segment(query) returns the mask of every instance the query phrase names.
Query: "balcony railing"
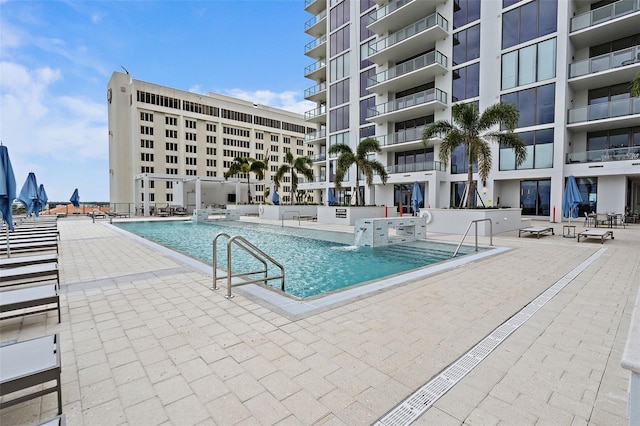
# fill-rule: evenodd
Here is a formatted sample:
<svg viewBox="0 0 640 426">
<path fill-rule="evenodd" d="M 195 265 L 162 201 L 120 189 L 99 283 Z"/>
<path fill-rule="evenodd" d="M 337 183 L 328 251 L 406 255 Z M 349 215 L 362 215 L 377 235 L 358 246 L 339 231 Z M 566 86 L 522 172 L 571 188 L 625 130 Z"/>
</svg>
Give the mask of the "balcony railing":
<svg viewBox="0 0 640 426">
<path fill-rule="evenodd" d="M 448 58 L 438 51 L 432 51 L 396 66 L 388 70 L 379 73 L 372 77 L 368 78 L 367 86 L 369 87 L 395 78 L 422 68 L 438 63 L 446 68 L 448 62 Z"/>
<path fill-rule="evenodd" d="M 315 155 L 307 157 L 310 158 L 312 162 L 326 161 L 326 154 L 317 154 Z"/>
<path fill-rule="evenodd" d="M 636 12 L 640 10 L 640 0 L 623 0 L 598 8 L 586 13 L 576 16 L 571 19 L 570 31 L 573 32 L 609 21 L 630 13 Z"/>
<path fill-rule="evenodd" d="M 569 71 L 569 78 L 573 78 L 585 75 L 604 71 L 618 67 L 629 65 L 640 61 L 640 46 L 636 46 L 628 49 L 621 50 L 587 59 L 570 64 Z"/>
<path fill-rule="evenodd" d="M 305 54 L 316 47 L 326 42 L 327 38 L 326 34 L 319 37 L 305 45 L 304 52 Z"/>
<path fill-rule="evenodd" d="M 311 119 L 321 115 L 325 115 L 326 113 L 326 105 L 321 106 L 321 107 L 305 112 L 304 116 L 305 120 Z"/>
<path fill-rule="evenodd" d="M 326 138 L 326 129 L 323 129 L 318 131 L 307 133 L 305 136 L 305 141 L 307 142 Z"/>
<path fill-rule="evenodd" d="M 444 171 L 446 170 L 444 166 L 441 162 L 437 161 L 426 161 L 424 162 L 398 165 L 386 166 L 385 169 L 389 174 L 404 173 L 416 172 L 425 171 Z"/>
<path fill-rule="evenodd" d="M 640 98 L 630 98 L 604 103 L 594 104 L 582 108 L 572 109 L 568 111 L 568 124 L 593 121 L 618 117 L 640 114 Z"/>
<path fill-rule="evenodd" d="M 305 90 L 304 95 L 305 98 L 309 97 L 326 90 L 327 86 L 326 85 L 326 81 Z"/>
<path fill-rule="evenodd" d="M 323 175 L 319 176 L 315 176 L 311 179 L 309 179 L 305 177 L 299 177 L 298 180 L 298 184 L 309 183 L 310 183 L 326 182 L 326 176 Z"/>
<path fill-rule="evenodd" d="M 402 41 L 436 26 L 440 26 L 446 31 L 448 31 L 448 21 L 438 13 L 435 13 L 414 23 L 384 38 L 379 40 L 375 43 L 371 43 L 368 47 L 368 55 L 370 56 Z"/>
<path fill-rule="evenodd" d="M 317 70 L 326 66 L 326 60 L 323 58 L 313 64 L 306 67 L 305 66 L 304 75 L 306 76 Z"/>
<path fill-rule="evenodd" d="M 415 1 L 422 1 L 420 0 L 395 0 L 380 8 L 374 11 L 369 14 L 369 24 L 383 18 L 384 17 L 410 2 Z"/>
<path fill-rule="evenodd" d="M 367 112 L 367 118 L 389 113 L 403 109 L 423 104 L 434 101 L 439 101 L 446 104 L 447 102 L 447 94 L 437 88 L 433 88 L 410 95 L 384 103 L 376 105 L 374 108 L 369 108 Z"/>
<path fill-rule="evenodd" d="M 327 14 L 325 9 L 319 14 L 315 16 L 308 20 L 305 24 L 305 31 L 307 30 L 326 18 Z"/>
<path fill-rule="evenodd" d="M 394 133 L 390 135 L 386 135 L 374 136 L 381 146 L 389 146 L 408 142 L 412 142 L 421 141 L 423 132 L 426 126 L 419 126 L 419 127 L 408 129 L 404 131 Z"/>
<path fill-rule="evenodd" d="M 566 163 L 569 164 L 578 163 L 601 162 L 635 160 L 640 159 L 640 146 L 634 146 L 636 147 L 614 148 L 599 150 L 595 150 L 582 152 L 566 153 Z"/>
</svg>

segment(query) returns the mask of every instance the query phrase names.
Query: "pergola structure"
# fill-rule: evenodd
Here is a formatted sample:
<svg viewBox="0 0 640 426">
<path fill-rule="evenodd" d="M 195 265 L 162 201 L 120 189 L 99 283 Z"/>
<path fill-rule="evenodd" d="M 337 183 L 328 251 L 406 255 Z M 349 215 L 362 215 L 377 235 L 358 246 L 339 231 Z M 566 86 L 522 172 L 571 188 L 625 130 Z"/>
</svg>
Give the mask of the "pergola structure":
<svg viewBox="0 0 640 426">
<path fill-rule="evenodd" d="M 206 208 L 210 206 L 221 206 L 230 203 L 241 203 L 244 198 L 248 202 L 246 181 L 235 178 L 226 180 L 218 177 L 192 176 L 168 174 L 144 173 L 134 176 L 133 182 L 134 206 L 136 212 L 142 203 L 143 216 L 151 216 L 149 189 L 151 181 L 158 182 L 173 182 L 173 203 L 167 203 L 177 207 L 185 207 L 190 214 L 196 209 Z M 251 182 L 251 193 L 256 194 L 255 188 L 257 185 L 270 183 L 263 181 Z M 140 195 L 141 189 L 143 193 L 142 202 Z M 152 204 L 158 204 L 157 200 Z"/>
</svg>

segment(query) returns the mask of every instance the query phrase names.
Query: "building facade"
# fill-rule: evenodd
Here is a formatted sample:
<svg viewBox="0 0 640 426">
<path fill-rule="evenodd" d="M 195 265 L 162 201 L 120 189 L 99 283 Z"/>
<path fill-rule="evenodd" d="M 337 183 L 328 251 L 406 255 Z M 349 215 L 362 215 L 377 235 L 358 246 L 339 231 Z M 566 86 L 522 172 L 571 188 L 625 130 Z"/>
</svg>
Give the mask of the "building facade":
<svg viewBox="0 0 640 426">
<path fill-rule="evenodd" d="M 264 191 L 289 151 L 294 157 L 313 156 L 315 151 L 305 141 L 305 135 L 309 130 L 301 115 L 213 93 L 200 95 L 134 79 L 128 74 L 114 72 L 109 80 L 107 90 L 109 134 L 109 157 L 110 203 L 116 210 L 144 204 L 160 207 L 173 205 L 187 207 L 189 211 L 210 205 L 231 202 L 245 203 L 249 201 L 246 185 L 227 185 L 223 192 L 224 174 L 237 156 L 269 161 L 263 182 L 257 182 L 254 174 L 250 175 L 252 202 L 265 203 Z M 282 202 L 288 202 L 290 195 L 290 178 L 286 176 L 279 192 Z M 210 186 L 206 195 L 200 190 L 196 197 L 194 181 Z M 246 183 L 246 175 L 238 175 L 228 181 Z"/>
<path fill-rule="evenodd" d="M 371 135 L 381 143 L 382 152 L 375 158 L 385 165 L 390 178 L 384 186 L 377 177 L 372 187 L 363 187 L 367 204 L 409 206 L 414 181 L 421 185 L 425 207 L 447 208 L 459 205 L 468 175 L 465 150 L 455 151 L 446 168 L 438 155 L 439 138 L 422 143 L 422 132 L 432 121 L 451 119 L 451 105 L 461 102 L 474 102 L 480 111 L 500 101 L 515 104 L 521 113 L 517 129 L 528 150 L 527 162 L 517 167 L 512 151 L 493 144 L 493 167 L 487 182 L 478 182 L 477 205 L 521 207 L 524 215 L 557 221 L 562 221 L 562 198 L 567 176 L 575 175 L 583 200 L 579 212 L 640 211 L 640 99 L 630 97 L 630 82 L 640 69 L 640 1 L 538 0 L 391 0 L 305 0 L 304 9 L 314 16 L 305 23 L 305 32 L 314 39 L 303 49 L 312 62 L 303 73 L 315 83 L 305 93 L 305 98 L 316 103 L 316 108 L 304 114 L 308 125 L 316 128 L 305 136 L 320 155 L 314 166 L 316 182 L 304 183 L 304 188 L 316 191 L 324 200 L 333 186 L 336 159 L 326 155 L 333 143 L 348 143 L 354 150 L 360 140 Z M 338 196 L 342 202 L 350 196 L 355 181 L 354 168 Z"/>
</svg>

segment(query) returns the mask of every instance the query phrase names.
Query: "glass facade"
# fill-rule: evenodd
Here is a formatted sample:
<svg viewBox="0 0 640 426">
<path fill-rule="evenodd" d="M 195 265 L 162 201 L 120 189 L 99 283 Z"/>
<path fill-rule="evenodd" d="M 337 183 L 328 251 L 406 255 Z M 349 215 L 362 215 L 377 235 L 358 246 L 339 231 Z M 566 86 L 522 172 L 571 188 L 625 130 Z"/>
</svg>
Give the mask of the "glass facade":
<svg viewBox="0 0 640 426">
<path fill-rule="evenodd" d="M 502 48 L 505 49 L 557 31 L 557 0 L 535 0 L 519 7 L 505 12 L 502 16 Z"/>
</svg>

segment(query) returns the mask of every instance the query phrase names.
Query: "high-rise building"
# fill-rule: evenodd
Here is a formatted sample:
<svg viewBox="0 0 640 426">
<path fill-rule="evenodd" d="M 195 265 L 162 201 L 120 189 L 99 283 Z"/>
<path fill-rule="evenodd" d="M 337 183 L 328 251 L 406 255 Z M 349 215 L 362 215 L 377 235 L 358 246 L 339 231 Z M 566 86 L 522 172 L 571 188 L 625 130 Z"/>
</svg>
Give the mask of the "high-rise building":
<svg viewBox="0 0 640 426">
<path fill-rule="evenodd" d="M 315 151 L 304 140 L 309 130 L 301 115 L 213 93 L 200 95 L 134 79 L 128 74 L 114 72 L 109 80 L 107 90 L 109 133 L 109 156 L 110 202 L 113 208 L 122 209 L 121 204 L 142 206 L 145 201 L 153 206 L 180 205 L 190 210 L 213 204 L 248 201 L 248 192 L 235 194 L 243 187 L 226 189 L 227 193 L 219 194 L 226 172 L 237 156 L 269 161 L 264 183 L 256 183 L 251 191 L 253 202 L 265 202 L 264 190 L 289 151 L 294 157 L 313 156 Z M 287 203 L 291 194 L 290 177 L 284 177 L 281 189 L 281 200 Z M 206 198 L 202 190 L 198 191 L 185 187 L 188 182 L 206 182 L 211 187 Z M 246 175 L 236 175 L 233 180 L 246 181 Z M 253 173 L 250 179 L 257 181 Z"/>
<path fill-rule="evenodd" d="M 409 205 L 414 181 L 421 185 L 425 207 L 449 208 L 460 204 L 468 174 L 465 150 L 457 150 L 445 168 L 438 153 L 440 138 L 421 143 L 424 128 L 437 120 L 451 120 L 452 104 L 474 102 L 480 111 L 500 101 L 515 104 L 521 113 L 516 131 L 524 142 L 528 153 L 526 161 L 517 167 L 512 150 L 492 144 L 493 165 L 487 182 L 478 182 L 477 205 L 521 207 L 524 215 L 562 221 L 562 199 L 567 176 L 575 175 L 583 200 L 579 212 L 640 210 L 640 99 L 630 96 L 630 82 L 640 70 L 640 0 L 600 1 L 578 0 L 358 0 L 305 0 L 304 7 L 313 17 L 305 23 L 305 33 L 314 38 L 303 50 L 313 62 L 303 72 L 315 84 L 305 92 L 305 99 L 316 102 L 316 108 L 304 114 L 308 125 L 316 127 L 305 139 L 325 155 L 335 143 L 348 143 L 354 150 L 361 139 L 371 136 L 380 141 L 382 152 L 375 157 L 385 166 L 390 178 L 384 186 L 377 177 L 370 189 L 361 183 L 367 204 Z M 303 184 L 321 194 L 334 187 L 335 159 L 331 155 L 315 164 L 316 182 Z M 337 195 L 343 200 L 351 195 L 355 181 L 355 167 L 343 183 L 344 190 Z"/>
</svg>

